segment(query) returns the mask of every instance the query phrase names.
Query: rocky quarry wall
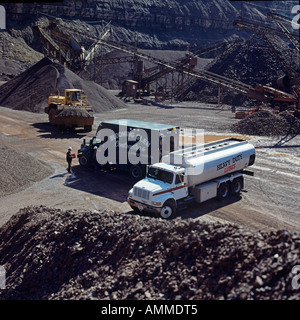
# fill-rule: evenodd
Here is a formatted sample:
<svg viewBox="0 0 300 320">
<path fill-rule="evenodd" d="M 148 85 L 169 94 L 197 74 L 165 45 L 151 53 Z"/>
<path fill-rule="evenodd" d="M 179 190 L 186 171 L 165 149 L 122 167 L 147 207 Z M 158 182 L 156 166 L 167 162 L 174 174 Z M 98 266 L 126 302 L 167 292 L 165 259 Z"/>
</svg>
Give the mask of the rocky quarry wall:
<svg viewBox="0 0 300 320">
<path fill-rule="evenodd" d="M 61 3 L 38 3 L 33 4 L 23 3 L 13 3 L 7 4 L 8 22 L 8 27 L 18 29 L 33 22 L 44 13 L 50 17 L 58 17 L 73 20 L 79 19 L 88 22 L 106 23 L 110 21 L 114 32 L 112 39 L 134 44 L 138 40 L 139 47 L 150 48 L 172 48 L 183 49 L 183 46 L 198 44 L 208 41 L 214 41 L 237 33 L 231 22 L 241 14 L 241 5 L 227 0 L 170 0 L 166 1 L 154 0 L 140 0 L 136 1 L 128 0 L 105 0 L 101 1 L 95 0 L 86 0 L 80 1 L 66 0 Z M 258 10 L 252 6 L 243 4 L 243 15 L 249 19 L 264 20 L 265 16 Z"/>
</svg>

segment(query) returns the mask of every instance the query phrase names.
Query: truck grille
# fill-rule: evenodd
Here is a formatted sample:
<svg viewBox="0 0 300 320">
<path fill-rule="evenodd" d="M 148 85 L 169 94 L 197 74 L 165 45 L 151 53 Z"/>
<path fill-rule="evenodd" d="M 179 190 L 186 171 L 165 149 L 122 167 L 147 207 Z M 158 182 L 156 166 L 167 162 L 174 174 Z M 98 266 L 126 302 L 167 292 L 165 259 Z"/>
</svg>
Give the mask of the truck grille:
<svg viewBox="0 0 300 320">
<path fill-rule="evenodd" d="M 134 196 L 139 197 L 144 199 L 149 200 L 150 192 L 146 190 L 140 188 L 134 187 Z"/>
</svg>

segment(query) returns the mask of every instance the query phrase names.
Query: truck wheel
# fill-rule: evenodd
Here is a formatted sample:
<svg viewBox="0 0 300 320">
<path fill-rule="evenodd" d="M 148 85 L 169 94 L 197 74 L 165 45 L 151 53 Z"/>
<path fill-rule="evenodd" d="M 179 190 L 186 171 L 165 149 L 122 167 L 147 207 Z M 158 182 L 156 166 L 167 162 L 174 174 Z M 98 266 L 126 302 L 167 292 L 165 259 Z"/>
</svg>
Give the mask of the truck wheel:
<svg viewBox="0 0 300 320">
<path fill-rule="evenodd" d="M 241 178 L 237 178 L 233 180 L 231 187 L 231 194 L 234 195 L 238 195 L 241 191 L 243 187 L 243 179 Z"/>
<path fill-rule="evenodd" d="M 229 185 L 227 182 L 222 183 L 220 186 L 219 186 L 217 194 L 217 198 L 220 200 L 226 199 L 229 195 L 230 190 Z"/>
<path fill-rule="evenodd" d="M 87 156 L 83 154 L 82 153 L 79 157 L 79 162 L 82 167 L 87 167 L 89 163 Z"/>
<path fill-rule="evenodd" d="M 130 169 L 130 176 L 135 179 L 138 180 L 139 180 L 143 177 L 143 173 L 141 168 L 138 166 L 132 166 Z"/>
<path fill-rule="evenodd" d="M 171 201 L 166 201 L 162 208 L 161 207 L 160 216 L 163 219 L 170 219 L 174 217 L 176 213 L 176 205 Z"/>
</svg>

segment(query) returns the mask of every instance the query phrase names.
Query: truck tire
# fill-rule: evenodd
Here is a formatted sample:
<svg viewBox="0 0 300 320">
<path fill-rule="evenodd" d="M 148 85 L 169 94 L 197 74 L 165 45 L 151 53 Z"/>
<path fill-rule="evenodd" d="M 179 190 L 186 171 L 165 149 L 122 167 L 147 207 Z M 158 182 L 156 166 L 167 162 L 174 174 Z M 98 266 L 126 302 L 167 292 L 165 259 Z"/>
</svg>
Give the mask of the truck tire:
<svg viewBox="0 0 300 320">
<path fill-rule="evenodd" d="M 142 170 L 139 166 L 135 165 L 130 168 L 130 175 L 133 179 L 138 180 L 142 179 L 143 178 L 143 174 Z"/>
<path fill-rule="evenodd" d="M 222 182 L 218 189 L 217 193 L 217 197 L 219 200 L 223 200 L 227 198 L 229 195 L 230 191 L 229 184 L 226 182 L 223 183 Z"/>
<path fill-rule="evenodd" d="M 176 204 L 173 202 L 175 201 L 167 200 L 164 204 L 160 211 L 160 217 L 163 219 L 170 219 L 175 217 L 176 211 Z"/>
<path fill-rule="evenodd" d="M 231 193 L 232 195 L 236 195 L 240 194 L 241 191 L 243 187 L 243 178 L 239 177 L 239 178 L 234 179 L 231 185 Z"/>
<path fill-rule="evenodd" d="M 80 156 L 79 154 L 79 164 L 83 167 L 88 167 L 89 163 L 89 159 L 88 158 L 85 154 L 81 154 Z"/>
</svg>

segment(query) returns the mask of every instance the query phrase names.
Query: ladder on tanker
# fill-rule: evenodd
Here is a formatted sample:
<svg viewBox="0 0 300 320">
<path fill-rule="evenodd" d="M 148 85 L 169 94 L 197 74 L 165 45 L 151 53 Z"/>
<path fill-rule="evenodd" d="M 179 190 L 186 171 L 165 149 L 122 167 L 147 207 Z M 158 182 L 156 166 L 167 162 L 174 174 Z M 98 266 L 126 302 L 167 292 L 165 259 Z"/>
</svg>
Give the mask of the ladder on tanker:
<svg viewBox="0 0 300 320">
<path fill-rule="evenodd" d="M 187 160 L 190 158 L 193 158 L 198 155 L 206 155 L 212 153 L 229 149 L 234 147 L 238 145 L 239 146 L 242 144 L 248 144 L 248 142 L 244 140 L 236 138 L 227 138 L 225 139 L 224 139 L 212 142 L 181 149 L 174 151 L 170 153 L 170 157 L 180 157 Z"/>
</svg>

